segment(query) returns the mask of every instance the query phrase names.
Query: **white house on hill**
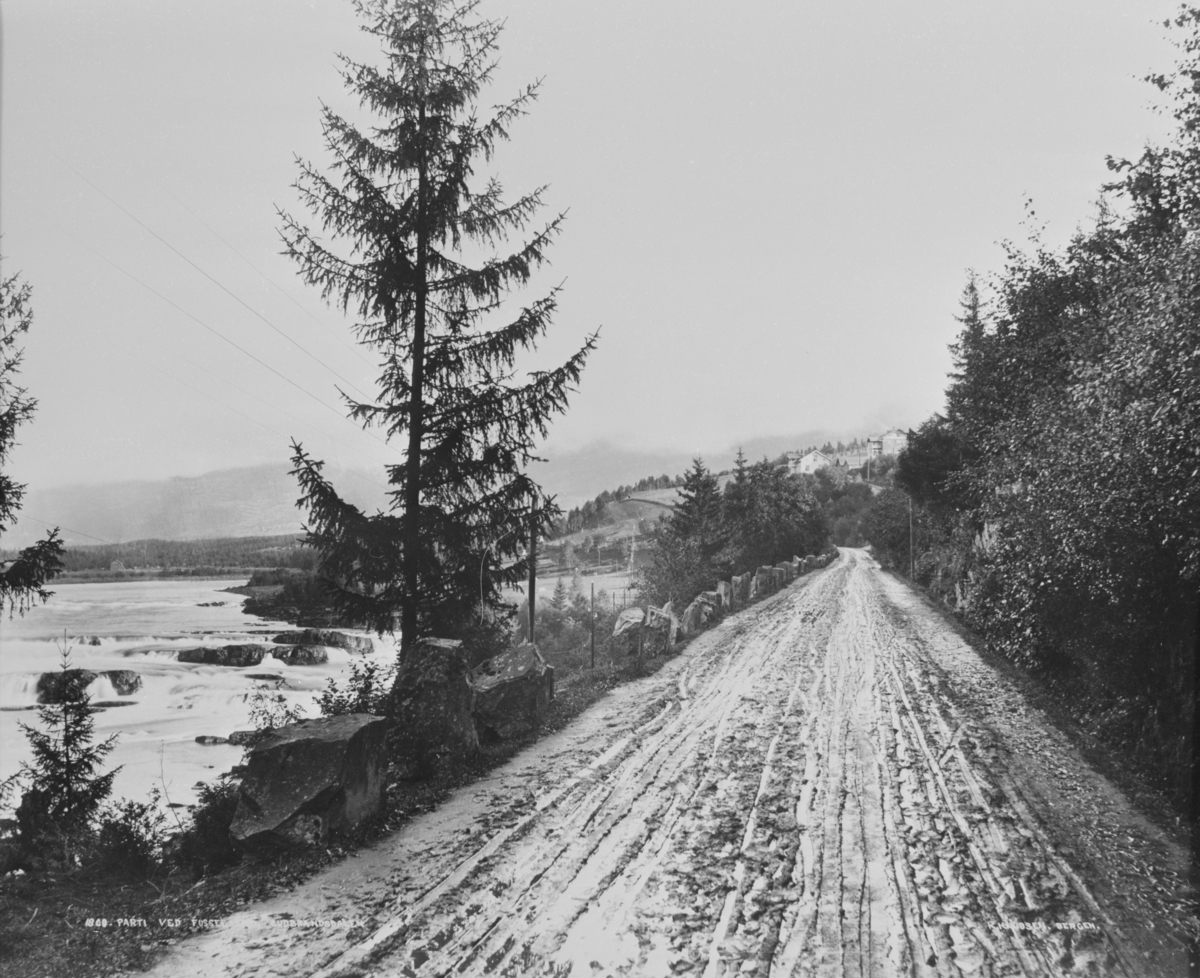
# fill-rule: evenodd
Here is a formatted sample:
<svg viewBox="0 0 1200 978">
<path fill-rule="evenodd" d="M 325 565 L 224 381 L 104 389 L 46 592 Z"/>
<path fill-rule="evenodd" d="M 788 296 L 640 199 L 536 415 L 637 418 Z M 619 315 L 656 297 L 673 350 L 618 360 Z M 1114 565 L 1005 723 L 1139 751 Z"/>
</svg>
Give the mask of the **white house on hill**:
<svg viewBox="0 0 1200 978">
<path fill-rule="evenodd" d="M 901 430 L 893 428 L 884 433 L 880 439 L 882 446 L 882 454 L 887 455 L 898 455 L 900 451 L 907 446 L 907 433 Z"/>
<path fill-rule="evenodd" d="M 789 472 L 794 473 L 809 475 L 832 464 L 832 460 L 823 453 L 817 450 L 813 450 L 803 454 L 796 452 L 788 452 L 788 458 Z"/>
</svg>

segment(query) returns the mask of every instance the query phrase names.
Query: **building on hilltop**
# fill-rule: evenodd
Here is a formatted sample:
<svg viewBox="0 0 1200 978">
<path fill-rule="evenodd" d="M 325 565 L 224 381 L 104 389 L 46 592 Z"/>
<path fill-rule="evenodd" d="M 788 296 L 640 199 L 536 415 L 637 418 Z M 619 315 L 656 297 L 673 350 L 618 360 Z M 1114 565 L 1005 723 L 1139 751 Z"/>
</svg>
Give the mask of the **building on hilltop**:
<svg viewBox="0 0 1200 978">
<path fill-rule="evenodd" d="M 893 428 L 884 433 L 879 440 L 881 444 L 882 454 L 887 455 L 896 455 L 907 446 L 907 433 L 897 428 Z"/>
<path fill-rule="evenodd" d="M 832 460 L 822 452 L 814 449 L 806 453 L 794 452 L 787 453 L 789 471 L 793 474 L 799 474 L 810 475 L 821 469 L 825 468 L 832 464 Z"/>
<path fill-rule="evenodd" d="M 907 446 L 907 433 L 897 428 L 888 429 L 884 434 L 877 437 L 867 439 L 867 457 L 873 459 L 882 456 L 894 456 Z"/>
</svg>

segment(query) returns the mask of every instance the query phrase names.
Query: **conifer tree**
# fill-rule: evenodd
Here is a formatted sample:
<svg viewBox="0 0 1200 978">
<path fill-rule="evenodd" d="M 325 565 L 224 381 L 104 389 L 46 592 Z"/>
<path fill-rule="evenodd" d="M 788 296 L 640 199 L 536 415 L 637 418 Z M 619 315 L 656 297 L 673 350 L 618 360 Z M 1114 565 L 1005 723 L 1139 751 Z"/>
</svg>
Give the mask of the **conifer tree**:
<svg viewBox="0 0 1200 978">
<path fill-rule="evenodd" d="M 563 366 L 516 379 L 516 358 L 545 334 L 556 307 L 557 289 L 503 319 L 502 301 L 540 266 L 565 217 L 561 213 L 532 231 L 515 251 L 500 253 L 510 236 L 525 234 L 543 203 L 544 187 L 506 203 L 499 181 L 474 177 L 537 95 L 536 83 L 485 117 L 477 114 L 476 102 L 495 69 L 499 24 L 478 19 L 471 0 L 355 0 L 365 31 L 380 41 L 384 57 L 380 68 L 341 57 L 343 81 L 377 121 L 368 129 L 323 107 L 325 145 L 333 160 L 327 174 L 302 161 L 295 189 L 337 247 L 283 211 L 282 237 L 303 278 L 343 311 L 357 317 L 357 338 L 381 356 L 380 396 L 371 404 L 346 397 L 353 417 L 403 444 L 403 463 L 387 467 L 392 500 L 389 512 L 368 516 L 342 500 L 314 460 L 296 444 L 293 460 L 309 516 L 309 543 L 320 552 L 323 575 L 340 611 L 381 631 L 393 629 L 398 612 L 404 650 L 422 634 L 450 634 L 476 603 L 497 604 L 501 585 L 519 583 L 528 575 L 521 545 L 534 518 L 547 528 L 557 511 L 525 471 L 552 415 L 562 412 L 595 341 L 594 333 Z"/>
<path fill-rule="evenodd" d="M 670 526 L 673 532 L 695 541 L 703 558 L 710 559 L 724 547 L 724 536 L 722 524 L 722 500 L 717 479 L 707 468 L 701 459 L 695 458 L 691 469 L 686 474 L 680 492 L 680 499 L 671 517 Z"/>
<path fill-rule="evenodd" d="M 68 856 L 71 840 L 88 827 L 101 805 L 111 792 L 113 780 L 119 768 L 103 773 L 99 769 L 104 759 L 115 748 L 116 734 L 99 743 L 94 743 L 94 709 L 77 673 L 70 672 L 70 648 L 64 644 L 60 649 L 60 669 L 63 681 L 58 684 L 57 703 L 40 707 L 38 713 L 44 731 L 21 723 L 21 727 L 31 746 L 34 763 L 22 765 L 21 778 L 26 787 L 17 816 L 23 842 L 34 843 L 39 839 L 53 838 L 61 841 Z"/>
<path fill-rule="evenodd" d="M 0 275 L 0 536 L 17 520 L 25 488 L 3 472 L 3 468 L 15 443 L 16 429 L 32 417 L 37 403 L 15 380 L 24 355 L 17 342 L 31 327 L 33 316 L 30 304 L 31 287 L 16 274 L 5 278 Z M 44 586 L 61 568 L 63 548 L 56 528 L 39 542 L 20 551 L 15 560 L 0 563 L 0 614 L 23 614 L 36 600 L 45 601 L 51 594 Z"/>
</svg>

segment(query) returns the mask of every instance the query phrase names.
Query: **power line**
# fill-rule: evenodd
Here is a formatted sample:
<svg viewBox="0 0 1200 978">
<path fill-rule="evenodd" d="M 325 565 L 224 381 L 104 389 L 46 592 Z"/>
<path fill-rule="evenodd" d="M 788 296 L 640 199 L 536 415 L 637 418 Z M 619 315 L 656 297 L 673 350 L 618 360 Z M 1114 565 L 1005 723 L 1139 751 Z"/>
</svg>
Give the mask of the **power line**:
<svg viewBox="0 0 1200 978">
<path fill-rule="evenodd" d="M 278 327 L 213 276 L 132 213 L 73 166 L 51 152 L 56 159 L 138 225 L 162 244 L 241 305 L 253 315 L 306 355 L 322 366 L 349 387 L 354 388 L 365 400 L 372 401 L 371 397 Z"/>
<path fill-rule="evenodd" d="M 18 521 L 28 519 L 48 527 L 65 530 L 70 533 L 110 545 L 121 545 L 114 542 L 75 530 L 69 527 L 65 527 L 60 524 L 50 523 L 40 519 L 30 516 L 25 513 L 20 513 L 18 517 Z"/>
<path fill-rule="evenodd" d="M 100 259 L 225 342 L 253 360 L 333 413 L 353 426 L 386 446 L 388 443 L 366 428 L 362 428 L 352 420 L 308 390 L 215 329 L 181 306 L 79 239 L 52 220 L 46 219 L 52 226 Z"/>
<path fill-rule="evenodd" d="M 276 289 L 330 336 L 356 355 L 361 362 L 373 369 L 377 366 L 363 356 L 356 345 L 348 343 L 293 296 L 273 280 L 182 201 L 169 191 L 164 189 L 164 193 L 203 226 L 262 278 Z"/>
</svg>

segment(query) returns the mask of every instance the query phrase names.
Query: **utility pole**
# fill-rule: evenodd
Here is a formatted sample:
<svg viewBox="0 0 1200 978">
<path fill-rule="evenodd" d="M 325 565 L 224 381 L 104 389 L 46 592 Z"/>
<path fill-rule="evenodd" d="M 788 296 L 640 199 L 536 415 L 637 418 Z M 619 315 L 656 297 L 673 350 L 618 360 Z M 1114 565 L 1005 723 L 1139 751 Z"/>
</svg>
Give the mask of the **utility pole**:
<svg viewBox="0 0 1200 978">
<path fill-rule="evenodd" d="M 531 509 L 530 515 L 529 544 L 529 590 L 528 601 L 529 623 L 529 641 L 531 645 L 535 645 L 535 609 L 536 587 L 537 539 L 537 512 L 536 504 Z"/>
<path fill-rule="evenodd" d="M 915 576 L 914 571 L 914 556 L 913 533 L 913 519 L 912 498 L 910 494 L 908 501 L 909 514 L 910 556 L 910 581 L 914 580 Z"/>
</svg>

